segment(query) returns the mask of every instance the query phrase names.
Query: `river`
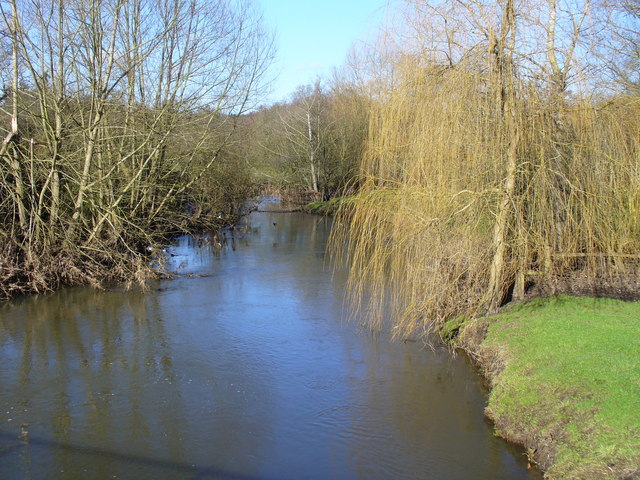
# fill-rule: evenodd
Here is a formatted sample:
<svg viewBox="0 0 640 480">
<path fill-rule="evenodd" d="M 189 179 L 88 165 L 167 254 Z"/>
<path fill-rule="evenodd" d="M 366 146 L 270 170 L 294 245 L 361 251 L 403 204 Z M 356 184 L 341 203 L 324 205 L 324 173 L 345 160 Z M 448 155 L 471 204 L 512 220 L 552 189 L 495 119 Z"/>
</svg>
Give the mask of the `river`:
<svg viewBox="0 0 640 480">
<path fill-rule="evenodd" d="M 426 349 L 415 343 L 391 343 L 385 335 L 373 335 L 354 322 L 345 321 L 344 272 L 331 270 L 325 257 L 325 247 L 332 220 L 300 213 L 253 213 L 246 219 L 244 227 L 228 232 L 222 248 L 206 238 L 181 237 L 170 250 L 171 268 L 179 268 L 176 279 L 154 282 L 149 291 L 113 289 L 68 288 L 51 295 L 23 297 L 0 306 L 0 479 L 339 479 L 540 479 L 539 473 L 527 470 L 523 451 L 495 437 L 482 412 L 487 400 L 481 380 L 463 356 L 452 357 L 447 351 Z"/>
</svg>

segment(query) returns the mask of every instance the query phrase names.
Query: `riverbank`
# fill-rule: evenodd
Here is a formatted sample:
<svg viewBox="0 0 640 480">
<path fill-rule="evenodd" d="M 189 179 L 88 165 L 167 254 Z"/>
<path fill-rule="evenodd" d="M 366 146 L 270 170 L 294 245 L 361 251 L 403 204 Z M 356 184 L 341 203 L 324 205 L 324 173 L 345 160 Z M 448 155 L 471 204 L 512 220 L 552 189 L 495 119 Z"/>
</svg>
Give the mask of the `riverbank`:
<svg viewBox="0 0 640 480">
<path fill-rule="evenodd" d="M 352 197 L 350 196 L 340 196 L 338 197 L 334 197 L 326 201 L 316 201 L 308 203 L 301 208 L 307 213 L 308 213 L 326 216 L 332 216 L 336 214 L 339 208 L 344 207 Z"/>
<path fill-rule="evenodd" d="M 617 300 L 562 296 L 554 298 L 535 300 L 508 308 L 499 314 L 475 320 L 461 325 L 454 343 L 470 353 L 488 378 L 492 387 L 486 412 L 495 424 L 497 434 L 511 441 L 524 445 L 532 462 L 536 462 L 546 473 L 544 478 L 594 480 L 640 478 L 640 412 L 638 408 L 640 393 L 640 302 L 625 302 Z"/>
<path fill-rule="evenodd" d="M 129 229 L 122 228 L 116 236 L 105 238 L 92 238 L 78 237 L 75 242 L 65 241 L 63 230 L 45 244 L 21 245 L 15 237 L 0 238 L 0 303 L 21 295 L 50 293 L 64 287 L 86 285 L 100 289 L 109 284 L 124 284 L 127 288 L 135 284 L 144 286 L 148 281 L 168 276 L 163 267 L 163 250 L 179 235 L 190 234 L 194 235 L 218 231 L 226 226 L 234 225 L 252 209 L 246 209 L 241 202 L 228 202 L 221 210 L 205 211 L 200 207 L 174 213 L 171 218 L 161 223 L 149 222 L 144 229 L 131 220 Z M 3 226 L 0 221 L 0 234 Z"/>
<path fill-rule="evenodd" d="M 97 289 L 107 284 L 145 285 L 147 281 L 165 276 L 161 260 L 156 257 L 176 236 L 217 231 L 224 227 L 234 225 L 243 217 L 253 211 L 260 198 L 275 197 L 282 206 L 281 212 L 305 210 L 305 206 L 318 197 L 316 193 L 297 189 L 282 189 L 247 184 L 243 186 L 236 186 L 238 192 L 215 203 L 215 207 L 204 205 L 193 199 L 185 203 L 186 208 L 178 208 L 160 222 L 145 223 L 131 218 L 128 223 L 129 228 L 121 228 L 116 235 L 87 238 L 80 236 L 73 242 L 66 242 L 63 233 L 67 230 L 61 230 L 45 244 L 23 245 L 14 237 L 0 236 L 0 301 L 6 301 L 19 295 L 49 293 L 66 286 L 89 285 Z M 0 221 L 0 235 L 3 226 Z M 318 203 L 336 203 L 332 201 Z"/>
</svg>

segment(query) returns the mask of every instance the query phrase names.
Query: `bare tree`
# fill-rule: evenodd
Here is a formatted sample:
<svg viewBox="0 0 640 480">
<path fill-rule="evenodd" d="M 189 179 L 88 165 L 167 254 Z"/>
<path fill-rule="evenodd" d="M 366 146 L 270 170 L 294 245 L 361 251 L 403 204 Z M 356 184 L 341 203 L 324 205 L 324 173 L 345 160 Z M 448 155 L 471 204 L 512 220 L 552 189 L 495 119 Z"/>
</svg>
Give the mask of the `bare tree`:
<svg viewBox="0 0 640 480">
<path fill-rule="evenodd" d="M 27 246 L 25 252 L 59 250 L 69 256 L 69 263 L 97 262 L 109 270 L 116 250 L 135 260 L 136 243 L 143 242 L 157 228 L 170 228 L 189 196 L 222 161 L 224 148 L 233 134 L 236 118 L 253 106 L 253 100 L 263 87 L 266 69 L 273 56 L 273 36 L 264 29 L 260 15 L 251 1 L 199 0 L 89 0 L 9 0 L 0 4 L 0 13 L 13 50 L 10 96 L 2 104 L 10 121 L 0 156 L 5 167 L 0 178 L 12 198 L 0 207 L 3 225 L 16 221 L 20 226 L 16 241 Z"/>
<path fill-rule="evenodd" d="M 322 155 L 321 149 L 326 126 L 326 114 L 325 95 L 318 80 L 315 84 L 301 87 L 294 94 L 291 106 L 279 115 L 282 124 L 284 135 L 287 141 L 294 162 L 301 162 L 306 165 L 304 169 L 309 189 L 315 193 L 319 194 L 319 175 L 321 167 Z"/>
</svg>

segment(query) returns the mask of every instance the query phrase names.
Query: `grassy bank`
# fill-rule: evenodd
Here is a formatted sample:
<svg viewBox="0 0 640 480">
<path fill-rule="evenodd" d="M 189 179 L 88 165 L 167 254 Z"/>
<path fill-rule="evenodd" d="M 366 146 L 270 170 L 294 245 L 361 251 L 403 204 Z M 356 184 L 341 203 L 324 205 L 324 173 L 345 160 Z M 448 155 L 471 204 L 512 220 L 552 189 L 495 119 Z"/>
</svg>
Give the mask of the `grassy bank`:
<svg viewBox="0 0 640 480">
<path fill-rule="evenodd" d="M 332 198 L 326 201 L 317 201 L 309 203 L 303 207 L 303 210 L 308 213 L 327 216 L 332 216 L 336 214 L 341 206 L 346 206 L 351 196 L 341 196 Z"/>
<path fill-rule="evenodd" d="M 525 445 L 532 459 L 539 463 L 549 479 L 640 479 L 640 304 L 607 299 L 564 297 L 537 300 L 511 308 L 500 314 L 471 322 L 461 327 L 458 343 L 469 349 L 487 374 L 493 385 L 486 414 L 493 419 L 498 434 L 512 441 Z"/>
</svg>

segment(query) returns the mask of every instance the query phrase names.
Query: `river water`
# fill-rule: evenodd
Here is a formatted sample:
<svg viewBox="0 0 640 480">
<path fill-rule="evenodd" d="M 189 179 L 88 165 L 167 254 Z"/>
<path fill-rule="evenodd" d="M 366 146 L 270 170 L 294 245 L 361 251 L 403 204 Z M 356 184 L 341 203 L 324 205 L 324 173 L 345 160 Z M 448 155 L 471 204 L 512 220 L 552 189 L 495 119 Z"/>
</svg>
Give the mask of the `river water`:
<svg viewBox="0 0 640 480">
<path fill-rule="evenodd" d="M 480 379 L 462 356 L 453 357 L 445 351 L 426 349 L 415 343 L 390 343 L 385 336 L 368 333 L 355 322 L 346 322 L 343 298 L 344 272 L 334 272 L 327 264 L 324 253 L 331 220 L 299 213 L 253 213 L 241 229 L 227 232 L 225 244 L 183 237 L 170 249 L 172 266 L 180 272 L 174 280 L 158 281 L 148 292 L 81 288 L 66 289 L 52 295 L 25 297 L 0 306 L 0 479 L 425 479 L 538 479 L 541 475 L 527 470 L 524 453 L 494 436 L 482 413 L 487 398 Z"/>
</svg>

